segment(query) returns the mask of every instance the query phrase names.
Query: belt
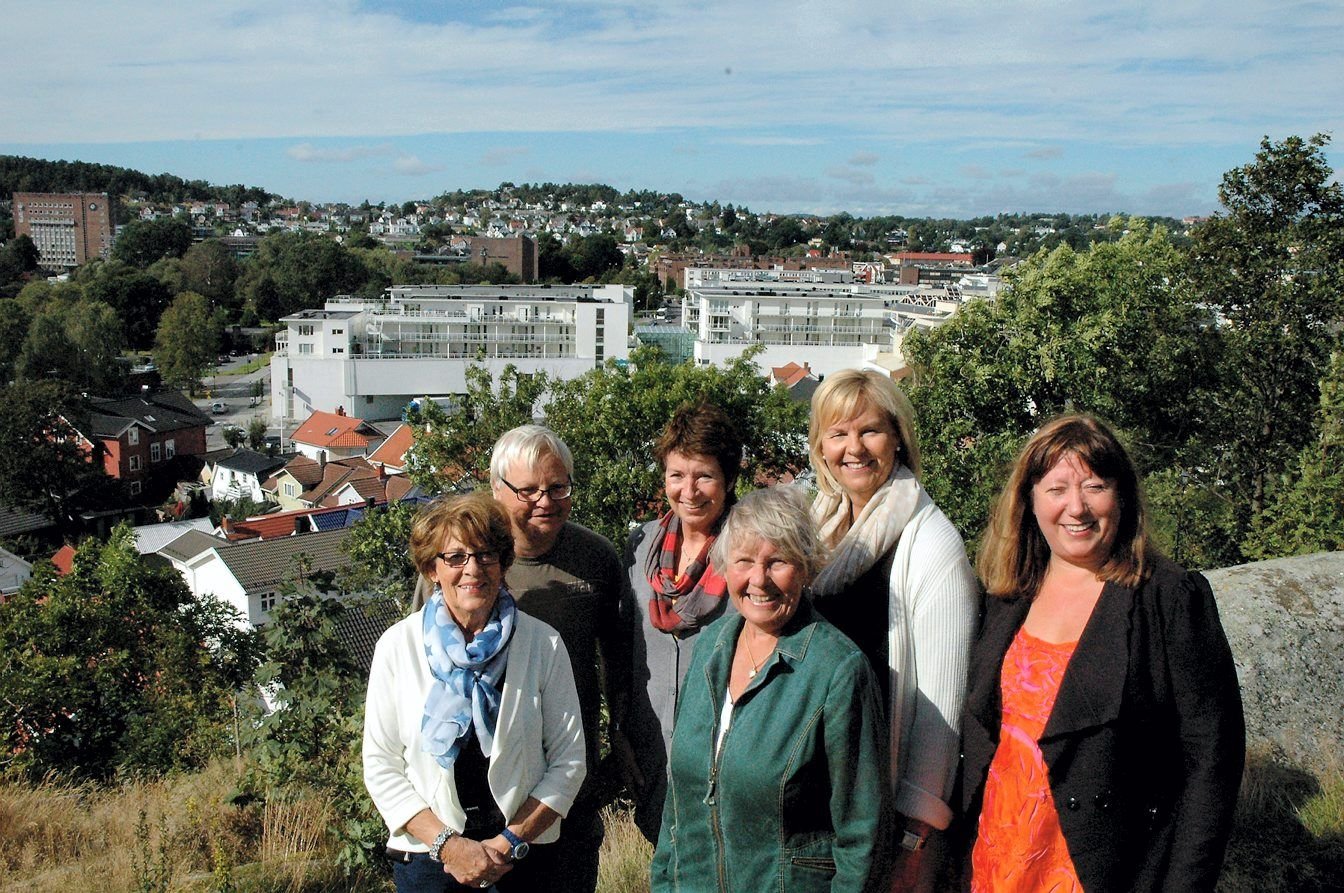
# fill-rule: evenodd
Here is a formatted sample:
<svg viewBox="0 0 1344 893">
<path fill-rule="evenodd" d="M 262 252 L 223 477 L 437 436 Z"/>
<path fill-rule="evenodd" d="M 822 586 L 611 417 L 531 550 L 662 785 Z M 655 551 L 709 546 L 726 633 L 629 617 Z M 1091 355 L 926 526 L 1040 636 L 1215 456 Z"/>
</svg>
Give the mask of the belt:
<svg viewBox="0 0 1344 893">
<path fill-rule="evenodd" d="M 428 857 L 428 853 L 415 853 L 387 847 L 385 851 L 388 858 L 395 862 L 406 863 L 412 862 L 414 857 L 419 856 Z"/>
</svg>

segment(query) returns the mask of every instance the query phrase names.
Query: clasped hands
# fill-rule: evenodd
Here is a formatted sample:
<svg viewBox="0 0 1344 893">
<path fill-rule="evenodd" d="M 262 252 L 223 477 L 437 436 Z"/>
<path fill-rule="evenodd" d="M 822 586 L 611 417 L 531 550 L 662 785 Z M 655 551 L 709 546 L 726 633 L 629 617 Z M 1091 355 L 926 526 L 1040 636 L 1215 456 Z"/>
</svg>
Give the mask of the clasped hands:
<svg viewBox="0 0 1344 893">
<path fill-rule="evenodd" d="M 495 883 L 512 868 L 510 844 L 501 834 L 483 841 L 457 836 L 452 837 L 445 844 L 441 852 L 444 870 L 460 883 L 468 886 L 485 888 Z"/>
</svg>

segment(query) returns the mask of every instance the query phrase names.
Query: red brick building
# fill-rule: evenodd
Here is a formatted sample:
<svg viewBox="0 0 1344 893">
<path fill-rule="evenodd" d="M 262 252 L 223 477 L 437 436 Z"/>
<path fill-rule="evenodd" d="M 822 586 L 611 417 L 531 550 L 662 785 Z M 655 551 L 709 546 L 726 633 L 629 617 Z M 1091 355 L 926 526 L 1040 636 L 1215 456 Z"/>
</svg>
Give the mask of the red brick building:
<svg viewBox="0 0 1344 893">
<path fill-rule="evenodd" d="M 202 456 L 206 451 L 206 428 L 212 421 L 179 392 L 158 391 L 132 397 L 112 399 L 94 398 L 90 400 L 91 411 L 87 416 L 68 419 L 93 461 L 101 462 L 108 476 L 126 482 L 130 496 L 141 498 L 148 504 L 160 501 L 170 493 L 178 480 L 193 477 L 182 460 Z"/>
<path fill-rule="evenodd" d="M 63 270 L 79 266 L 94 258 L 105 258 L 109 255 L 115 234 L 115 219 L 112 204 L 107 193 L 13 193 L 13 213 L 16 235 L 28 235 L 38 249 L 40 266 L 53 270 Z"/>
</svg>

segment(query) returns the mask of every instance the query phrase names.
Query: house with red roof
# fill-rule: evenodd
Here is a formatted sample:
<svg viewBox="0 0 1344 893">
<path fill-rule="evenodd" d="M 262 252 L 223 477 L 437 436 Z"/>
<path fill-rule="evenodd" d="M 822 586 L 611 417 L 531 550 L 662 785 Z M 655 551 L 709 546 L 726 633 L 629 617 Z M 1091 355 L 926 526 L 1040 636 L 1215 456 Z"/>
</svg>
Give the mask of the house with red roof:
<svg viewBox="0 0 1344 893">
<path fill-rule="evenodd" d="M 294 431 L 290 438 L 297 452 L 317 461 L 327 461 L 367 456 L 375 451 L 387 438 L 381 430 L 366 421 L 346 415 L 341 407 L 334 413 L 316 411 Z"/>
<path fill-rule="evenodd" d="M 403 423 L 397 427 L 389 437 L 372 453 L 368 457 L 369 462 L 389 475 L 398 475 L 406 473 L 407 455 L 414 443 L 413 430 L 410 425 Z"/>
</svg>

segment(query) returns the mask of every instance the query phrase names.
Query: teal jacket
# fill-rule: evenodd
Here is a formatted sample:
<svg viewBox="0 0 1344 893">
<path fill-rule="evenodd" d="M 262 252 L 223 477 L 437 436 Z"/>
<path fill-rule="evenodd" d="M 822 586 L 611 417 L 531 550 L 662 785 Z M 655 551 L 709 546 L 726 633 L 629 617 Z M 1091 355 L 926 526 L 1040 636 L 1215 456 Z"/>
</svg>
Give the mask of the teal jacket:
<svg viewBox="0 0 1344 893">
<path fill-rule="evenodd" d="M 737 701 L 717 759 L 714 748 L 733 655 L 744 620 L 737 614 L 724 616 L 704 631 L 691 663 L 676 712 L 669 762 L 669 788 L 651 871 L 652 891 L 743 893 L 750 891 L 862 891 L 879 888 L 888 868 L 889 789 L 886 738 L 876 680 L 866 659 L 852 642 L 817 614 L 805 598 L 762 668 Z"/>
</svg>

